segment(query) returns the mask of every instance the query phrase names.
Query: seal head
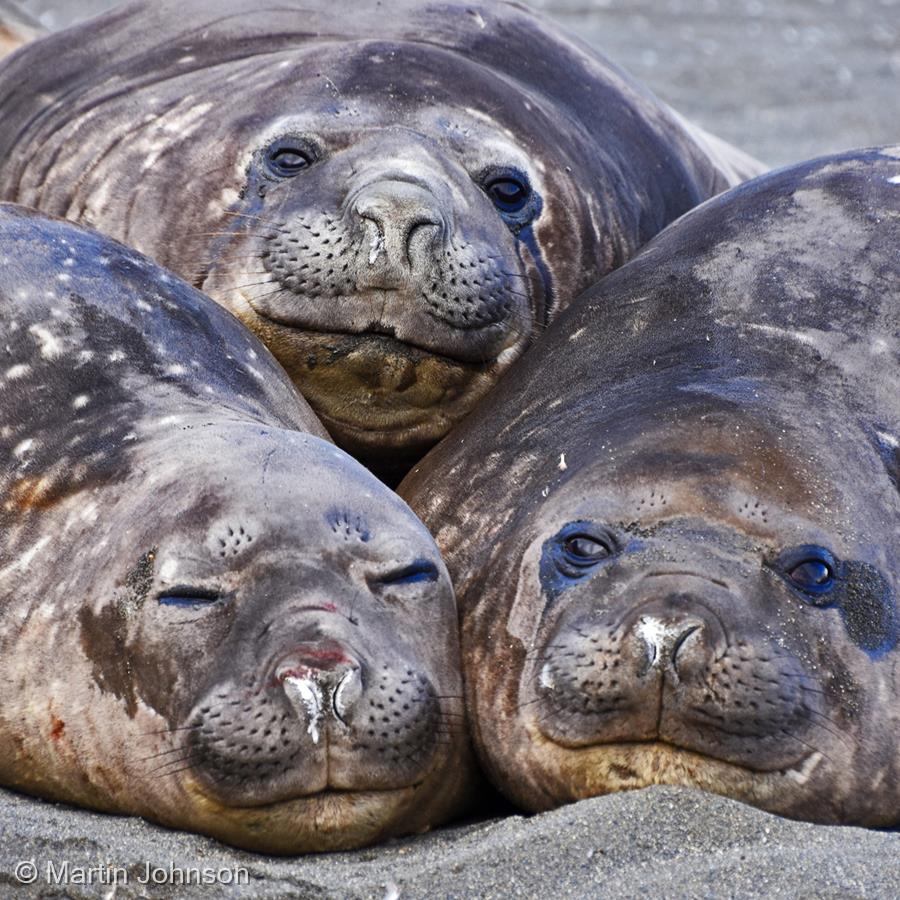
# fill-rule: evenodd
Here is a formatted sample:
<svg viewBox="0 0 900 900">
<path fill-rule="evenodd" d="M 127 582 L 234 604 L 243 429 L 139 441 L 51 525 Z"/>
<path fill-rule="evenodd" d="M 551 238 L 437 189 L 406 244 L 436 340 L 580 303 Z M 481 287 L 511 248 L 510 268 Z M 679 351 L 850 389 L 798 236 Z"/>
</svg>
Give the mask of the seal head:
<svg viewBox="0 0 900 900">
<path fill-rule="evenodd" d="M 5 115 L 3 197 L 88 223 L 156 258 L 234 312 L 267 344 L 340 444 L 386 475 L 404 470 L 470 410 L 568 300 L 623 262 L 673 218 L 760 168 L 755 162 L 713 143 L 610 64 L 541 18 L 513 3 L 433 4 L 394 0 L 387 6 L 291 1 L 264 11 L 246 1 L 130 3 L 87 25 L 30 45 L 0 71 L 0 99 Z"/>
<path fill-rule="evenodd" d="M 896 707 L 898 637 L 897 448 L 900 444 L 900 391 L 894 336 L 900 328 L 897 264 L 900 152 L 887 148 L 824 158 L 748 182 L 689 213 L 568 309 L 481 409 L 416 467 L 400 488 L 438 539 L 460 597 L 464 667 L 476 743 L 493 778 L 508 795 L 527 808 L 543 809 L 591 795 L 661 783 L 700 786 L 798 819 L 877 825 L 897 823 L 899 764 Z"/>
</svg>

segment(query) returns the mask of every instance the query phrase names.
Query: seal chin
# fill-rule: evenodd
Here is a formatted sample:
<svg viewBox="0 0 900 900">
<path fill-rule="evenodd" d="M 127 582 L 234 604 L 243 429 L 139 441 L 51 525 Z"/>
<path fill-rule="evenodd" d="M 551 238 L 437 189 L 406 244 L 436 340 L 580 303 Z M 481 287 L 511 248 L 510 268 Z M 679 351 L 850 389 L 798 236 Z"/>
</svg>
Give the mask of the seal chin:
<svg viewBox="0 0 900 900">
<path fill-rule="evenodd" d="M 240 317 L 266 344 L 339 445 L 377 470 L 386 458 L 398 459 L 398 454 L 413 461 L 444 436 L 492 387 L 523 350 L 525 342 L 505 343 L 486 361 L 469 361 L 437 353 L 384 334 L 362 333 L 318 332 L 291 326 L 254 313 Z"/>
<path fill-rule="evenodd" d="M 812 780 L 825 756 L 823 752 L 812 749 L 776 768 L 756 767 L 734 762 L 661 741 L 606 744 L 578 749 L 567 748 L 548 739 L 532 724 L 529 728 L 536 752 L 543 757 L 545 775 L 557 782 L 557 790 L 567 794 L 570 802 L 588 797 L 658 785 L 691 787 L 733 798 L 780 814 L 791 815 L 807 784 Z M 831 821 L 832 817 L 822 810 L 821 821 Z"/>
<path fill-rule="evenodd" d="M 225 803 L 209 793 L 202 780 L 191 774 L 182 784 L 190 800 L 197 828 L 226 843 L 259 852 L 294 855 L 301 853 L 352 849 L 407 832 L 405 823 L 423 782 L 391 790 L 324 790 L 311 795 L 288 798 L 258 806 L 243 806 Z M 183 811 L 176 825 L 183 828 Z"/>
</svg>

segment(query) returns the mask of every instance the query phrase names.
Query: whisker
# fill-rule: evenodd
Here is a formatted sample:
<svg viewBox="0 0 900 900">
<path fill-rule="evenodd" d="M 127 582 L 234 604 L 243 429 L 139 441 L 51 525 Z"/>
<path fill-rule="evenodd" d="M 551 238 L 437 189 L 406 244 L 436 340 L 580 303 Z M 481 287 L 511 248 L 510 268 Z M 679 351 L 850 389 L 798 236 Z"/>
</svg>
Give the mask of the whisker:
<svg viewBox="0 0 900 900">
<path fill-rule="evenodd" d="M 176 727 L 141 733 L 141 736 L 156 735 L 173 733 L 202 727 L 200 722 L 195 724 Z"/>
<path fill-rule="evenodd" d="M 178 752 L 183 752 L 184 748 L 185 747 L 179 746 L 145 757 L 139 759 L 140 762 L 145 762 Z"/>
</svg>

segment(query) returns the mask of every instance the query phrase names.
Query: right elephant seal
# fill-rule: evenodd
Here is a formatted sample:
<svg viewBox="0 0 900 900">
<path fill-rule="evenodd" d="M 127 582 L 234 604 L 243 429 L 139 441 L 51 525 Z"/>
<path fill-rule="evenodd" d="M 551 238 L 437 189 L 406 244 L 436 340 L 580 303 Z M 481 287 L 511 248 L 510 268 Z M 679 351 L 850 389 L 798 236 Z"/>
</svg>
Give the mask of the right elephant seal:
<svg viewBox="0 0 900 900">
<path fill-rule="evenodd" d="M 515 3 L 324 0 L 285 0 L 262 7 L 256 0 L 158 0 L 125 4 L 101 18 L 27 46 L 1 67 L 0 197 L 93 226 L 171 268 L 239 317 L 272 351 L 338 443 L 380 474 L 397 478 L 464 417 L 567 302 L 631 256 L 665 225 L 702 201 L 760 170 L 759 164 L 686 123 L 638 84 L 550 22 Z"/>
<path fill-rule="evenodd" d="M 400 490 L 436 535 L 457 589 L 461 612 L 465 679 L 477 745 L 493 778 L 518 804 L 540 810 L 592 795 L 655 784 L 694 785 L 799 819 L 880 826 L 900 823 L 900 652 L 898 642 L 900 383 L 900 147 L 830 156 L 767 175 L 708 202 L 663 232 L 638 257 L 574 304 L 481 408 L 407 477 Z"/>
</svg>

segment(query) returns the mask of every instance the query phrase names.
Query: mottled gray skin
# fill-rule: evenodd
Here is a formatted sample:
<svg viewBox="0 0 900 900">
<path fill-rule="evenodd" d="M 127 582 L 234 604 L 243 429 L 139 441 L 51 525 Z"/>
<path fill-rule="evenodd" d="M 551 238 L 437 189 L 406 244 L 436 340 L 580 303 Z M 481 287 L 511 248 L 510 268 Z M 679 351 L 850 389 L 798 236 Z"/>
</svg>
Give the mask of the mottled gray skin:
<svg viewBox="0 0 900 900">
<path fill-rule="evenodd" d="M 658 783 L 693 785 L 783 814 L 816 821 L 883 825 L 900 823 L 900 652 L 897 648 L 898 490 L 900 279 L 900 147 L 825 158 L 756 179 L 693 210 L 572 306 L 477 412 L 414 470 L 399 489 L 435 534 L 454 581 L 461 613 L 464 676 L 477 747 L 497 784 L 521 805 L 540 810 L 586 796 Z M 831 554 L 821 593 L 802 585 L 803 564 L 824 551 Z"/>
<path fill-rule="evenodd" d="M 0 67 L 0 108 L 2 114 L 0 196 L 95 226 L 169 266 L 240 317 L 270 348 L 339 443 L 385 475 L 405 470 L 469 411 L 568 300 L 625 260 L 670 221 L 700 202 L 760 169 L 758 164 L 689 125 L 615 67 L 532 12 L 511 2 L 425 3 L 414 0 L 362 4 L 348 0 L 288 0 L 264 9 L 254 0 L 169 0 L 129 4 L 103 17 L 31 45 Z M 532 196 L 516 214 L 501 213 L 486 191 L 493 179 L 513 176 L 528 184 Z M 279 141 L 306 155 L 310 165 L 289 177 L 273 173 L 267 153 Z"/>
<path fill-rule="evenodd" d="M 451 814 L 464 800 L 470 771 L 461 714 L 459 662 L 452 588 L 433 541 L 405 504 L 332 443 L 276 362 L 256 338 L 222 308 L 143 257 L 98 234 L 18 207 L 2 204 L 0 215 L 0 484 L 0 783 L 53 799 L 142 816 L 259 851 L 289 853 L 350 847 L 426 828 Z"/>
</svg>

